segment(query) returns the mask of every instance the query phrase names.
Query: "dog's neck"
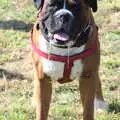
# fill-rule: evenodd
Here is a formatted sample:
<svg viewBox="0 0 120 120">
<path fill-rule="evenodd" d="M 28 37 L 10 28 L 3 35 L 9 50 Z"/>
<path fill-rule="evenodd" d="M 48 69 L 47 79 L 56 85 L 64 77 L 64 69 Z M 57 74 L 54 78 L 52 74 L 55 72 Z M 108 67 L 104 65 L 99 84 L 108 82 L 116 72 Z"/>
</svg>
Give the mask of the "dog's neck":
<svg viewBox="0 0 120 120">
<path fill-rule="evenodd" d="M 51 45 L 42 35 L 40 36 L 39 37 L 39 49 L 46 53 L 51 54 L 53 54 L 63 56 L 72 56 L 80 53 L 84 51 L 85 49 L 85 44 L 79 47 L 75 47 L 69 48 L 70 47 L 66 48 L 61 48 Z"/>
</svg>

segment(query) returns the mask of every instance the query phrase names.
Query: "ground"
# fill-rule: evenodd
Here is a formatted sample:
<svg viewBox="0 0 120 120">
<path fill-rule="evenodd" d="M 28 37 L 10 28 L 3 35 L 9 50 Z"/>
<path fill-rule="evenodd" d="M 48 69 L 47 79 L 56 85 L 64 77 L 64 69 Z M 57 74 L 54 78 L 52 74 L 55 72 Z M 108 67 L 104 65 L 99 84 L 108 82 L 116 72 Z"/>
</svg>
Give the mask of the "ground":
<svg viewBox="0 0 120 120">
<path fill-rule="evenodd" d="M 35 111 L 34 107 L 31 103 L 32 99 L 33 81 L 33 73 L 31 61 L 30 50 L 29 32 L 36 19 L 37 11 L 34 6 L 32 0 L 28 1 L 29 0 L 14 0 L 1 0 L 0 5 L 0 120 L 35 120 Z M 109 110 L 101 113 L 96 113 L 96 120 L 120 120 L 120 51 L 120 4 L 119 0 L 100 0 L 98 3 L 99 7 L 98 8 L 98 12 L 94 14 L 95 20 L 99 28 L 99 38 L 101 46 L 101 61 L 100 74 L 104 96 L 109 105 Z M 78 86 L 78 80 L 68 84 L 60 85 L 58 83 L 54 83 L 53 88 L 53 98 L 49 115 L 49 120 L 77 120 L 82 118 L 82 112 L 81 102 L 79 97 Z"/>
</svg>

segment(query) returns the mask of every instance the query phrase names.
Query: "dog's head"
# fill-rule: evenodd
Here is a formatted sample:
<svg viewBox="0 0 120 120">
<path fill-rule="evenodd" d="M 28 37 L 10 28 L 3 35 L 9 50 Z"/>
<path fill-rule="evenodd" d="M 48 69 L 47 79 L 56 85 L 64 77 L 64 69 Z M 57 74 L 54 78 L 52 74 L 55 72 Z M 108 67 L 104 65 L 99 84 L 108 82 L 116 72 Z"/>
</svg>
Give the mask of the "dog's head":
<svg viewBox="0 0 120 120">
<path fill-rule="evenodd" d="M 97 0 L 34 0 L 35 3 L 37 8 L 40 9 L 41 9 L 40 15 L 41 19 L 40 20 L 40 25 L 39 23 L 42 32 L 48 42 L 51 42 L 53 45 L 62 47 L 61 46 L 65 47 L 72 46 L 77 43 L 76 38 L 76 37 L 84 28 L 89 22 L 90 18 L 90 8 L 92 8 L 93 12 L 96 12 L 97 10 Z"/>
</svg>

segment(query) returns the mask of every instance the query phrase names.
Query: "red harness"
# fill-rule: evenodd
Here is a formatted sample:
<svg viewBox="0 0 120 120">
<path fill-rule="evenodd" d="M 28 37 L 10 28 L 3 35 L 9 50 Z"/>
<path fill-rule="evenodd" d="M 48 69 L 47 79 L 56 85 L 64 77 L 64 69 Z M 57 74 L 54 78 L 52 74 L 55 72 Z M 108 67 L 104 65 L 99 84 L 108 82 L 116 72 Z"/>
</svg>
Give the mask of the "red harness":
<svg viewBox="0 0 120 120">
<path fill-rule="evenodd" d="M 77 54 L 78 55 L 68 56 L 70 57 L 66 56 L 62 56 L 53 54 L 49 54 L 42 51 L 38 48 L 36 47 L 34 43 L 32 43 L 32 48 L 38 55 L 47 59 L 59 62 L 61 62 L 65 63 L 64 70 L 63 78 L 65 81 L 69 79 L 70 77 L 71 71 L 73 64 L 74 61 L 77 60 L 78 60 L 91 55 L 92 54 L 97 50 L 99 41 L 97 40 L 92 46 L 91 48 L 87 49 L 81 53 Z M 69 59 L 69 63 L 68 61 Z"/>
<path fill-rule="evenodd" d="M 90 47 L 92 48 L 87 49 L 81 53 L 71 56 L 67 57 L 69 56 L 62 56 L 53 54 L 49 54 L 42 51 L 38 48 L 36 47 L 34 43 L 32 43 L 32 48 L 38 55 L 47 59 L 59 62 L 63 62 L 65 64 L 64 68 L 64 72 L 63 77 L 65 83 L 68 79 L 70 79 L 71 70 L 73 65 L 73 62 L 76 60 L 78 60 L 88 56 L 92 54 L 96 51 L 98 47 L 99 42 L 98 40 Z M 45 2 L 41 11 L 39 14 L 40 20 L 42 20 L 43 15 L 45 11 L 46 7 L 48 3 L 48 0 L 45 0 Z"/>
</svg>

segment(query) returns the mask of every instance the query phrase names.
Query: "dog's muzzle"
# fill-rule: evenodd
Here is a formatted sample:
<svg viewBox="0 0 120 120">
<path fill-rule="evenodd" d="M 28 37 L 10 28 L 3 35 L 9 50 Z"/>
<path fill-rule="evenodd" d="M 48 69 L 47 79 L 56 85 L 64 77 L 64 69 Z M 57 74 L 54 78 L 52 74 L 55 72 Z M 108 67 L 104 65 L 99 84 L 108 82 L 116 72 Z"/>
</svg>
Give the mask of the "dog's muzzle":
<svg viewBox="0 0 120 120">
<path fill-rule="evenodd" d="M 61 47 L 71 46 L 71 32 L 72 34 L 71 30 L 73 23 L 72 25 L 74 18 L 74 17 L 73 13 L 69 10 L 67 8 L 67 0 L 61 1 L 61 4 L 63 1 L 63 8 L 62 6 L 58 6 L 57 4 L 53 6 L 53 3 L 55 2 L 49 2 L 48 4 L 47 0 L 45 1 L 47 2 L 45 2 L 42 10 L 40 14 L 40 22 L 39 29 L 40 27 L 43 34 L 47 41 L 51 43 L 53 45 L 58 46 L 56 47 L 63 46 Z"/>
<path fill-rule="evenodd" d="M 59 25 L 61 28 L 66 29 L 66 28 L 69 29 L 68 26 L 70 26 L 72 21 L 73 21 L 74 16 L 73 15 L 69 10 L 65 9 L 61 9 L 57 11 L 56 11 L 54 15 L 53 16 L 57 25 Z M 64 30 L 67 32 L 68 32 L 68 30 Z"/>
<path fill-rule="evenodd" d="M 54 25 L 56 29 L 52 29 L 53 31 L 52 30 L 53 36 L 52 44 L 53 43 L 59 45 L 57 44 L 62 45 L 63 45 L 67 43 L 67 41 L 68 43 L 70 38 L 69 34 L 72 22 L 74 18 L 73 14 L 68 10 L 66 9 L 61 9 L 57 11 L 56 11 L 53 16 L 54 21 Z"/>
</svg>

